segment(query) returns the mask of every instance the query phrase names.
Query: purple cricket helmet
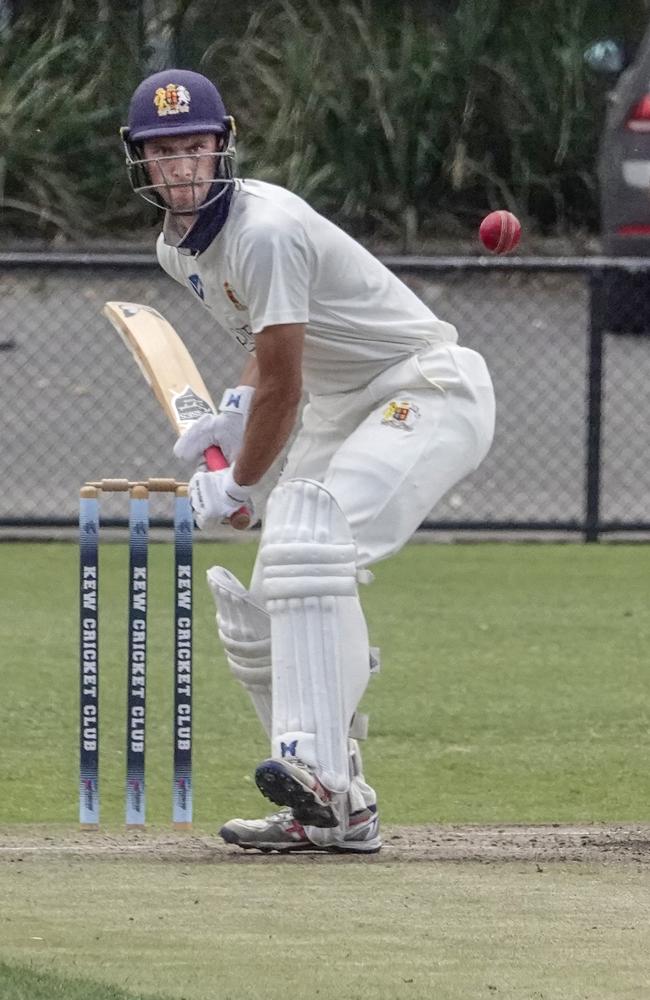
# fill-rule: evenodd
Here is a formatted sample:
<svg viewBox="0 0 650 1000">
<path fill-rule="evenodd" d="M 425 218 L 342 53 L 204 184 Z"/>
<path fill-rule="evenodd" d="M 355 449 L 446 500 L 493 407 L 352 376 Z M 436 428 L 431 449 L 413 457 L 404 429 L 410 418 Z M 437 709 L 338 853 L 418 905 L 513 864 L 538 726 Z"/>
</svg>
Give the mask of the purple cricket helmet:
<svg viewBox="0 0 650 1000">
<path fill-rule="evenodd" d="M 220 94 L 215 85 L 202 74 L 185 70 L 169 69 L 149 76 L 135 90 L 130 103 L 126 138 L 132 143 L 139 143 L 147 139 L 167 135 L 179 135 L 195 133 L 210 133 L 225 134 L 230 129 L 230 120 Z"/>
<path fill-rule="evenodd" d="M 236 133 L 234 120 L 227 112 L 221 96 L 215 85 L 203 75 L 189 70 L 167 69 L 147 77 L 136 89 L 130 102 L 127 125 L 120 130 L 125 149 L 127 170 L 133 190 L 147 201 L 159 207 L 168 208 L 159 190 L 151 183 L 147 170 L 147 161 L 143 154 L 143 144 L 149 139 L 172 136 L 212 133 L 220 137 L 218 152 L 212 154 L 215 164 L 213 184 L 208 198 L 195 206 L 198 211 L 222 197 L 229 185 L 233 183 Z"/>
</svg>

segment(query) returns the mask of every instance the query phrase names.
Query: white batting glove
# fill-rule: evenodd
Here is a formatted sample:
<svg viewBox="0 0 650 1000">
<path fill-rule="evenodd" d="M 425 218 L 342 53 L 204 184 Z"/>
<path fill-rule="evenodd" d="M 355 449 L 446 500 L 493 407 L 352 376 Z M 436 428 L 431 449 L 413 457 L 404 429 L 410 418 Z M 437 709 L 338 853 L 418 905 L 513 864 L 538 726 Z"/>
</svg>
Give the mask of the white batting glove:
<svg viewBox="0 0 650 1000">
<path fill-rule="evenodd" d="M 217 414 L 206 413 L 188 427 L 176 441 L 173 452 L 176 457 L 194 467 L 202 460 L 204 451 L 213 444 L 220 448 L 229 464 L 233 462 L 241 448 L 247 420 L 255 389 L 250 386 L 239 386 L 234 389 L 225 389 Z"/>
<path fill-rule="evenodd" d="M 251 512 L 251 525 L 255 520 L 250 488 L 237 484 L 229 467 L 215 472 L 197 471 L 190 480 L 189 487 L 191 502 L 197 526 L 201 529 L 226 522 L 233 513 L 244 506 Z"/>
</svg>

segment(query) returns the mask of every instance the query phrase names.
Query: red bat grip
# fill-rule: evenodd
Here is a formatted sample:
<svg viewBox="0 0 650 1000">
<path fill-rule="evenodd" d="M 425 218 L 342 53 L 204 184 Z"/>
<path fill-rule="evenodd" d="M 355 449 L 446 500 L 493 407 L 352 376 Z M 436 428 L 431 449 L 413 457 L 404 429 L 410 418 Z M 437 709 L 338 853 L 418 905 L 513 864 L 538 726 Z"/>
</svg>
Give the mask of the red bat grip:
<svg viewBox="0 0 650 1000">
<path fill-rule="evenodd" d="M 207 466 L 210 471 L 218 471 L 228 467 L 228 463 L 219 447 L 215 445 L 210 445 L 204 452 L 204 458 Z M 243 530 L 249 526 L 251 519 L 251 513 L 244 505 L 230 516 L 229 520 L 232 527 L 239 530 Z"/>
</svg>

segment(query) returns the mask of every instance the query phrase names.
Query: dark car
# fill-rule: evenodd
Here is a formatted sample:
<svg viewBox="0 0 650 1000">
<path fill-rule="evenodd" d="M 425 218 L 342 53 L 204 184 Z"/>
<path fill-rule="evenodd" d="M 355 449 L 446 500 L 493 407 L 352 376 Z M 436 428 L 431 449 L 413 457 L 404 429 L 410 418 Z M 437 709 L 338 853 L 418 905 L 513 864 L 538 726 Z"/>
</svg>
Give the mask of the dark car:
<svg viewBox="0 0 650 1000">
<path fill-rule="evenodd" d="M 604 254 L 614 257 L 638 257 L 650 259 L 650 27 L 633 54 L 611 40 L 600 42 L 592 46 L 584 56 L 589 66 L 602 73 L 609 74 L 612 81 L 599 155 L 598 170 L 600 185 L 602 242 Z M 617 268 L 606 275 L 606 326 L 615 332 L 650 333 L 650 271 Z"/>
</svg>

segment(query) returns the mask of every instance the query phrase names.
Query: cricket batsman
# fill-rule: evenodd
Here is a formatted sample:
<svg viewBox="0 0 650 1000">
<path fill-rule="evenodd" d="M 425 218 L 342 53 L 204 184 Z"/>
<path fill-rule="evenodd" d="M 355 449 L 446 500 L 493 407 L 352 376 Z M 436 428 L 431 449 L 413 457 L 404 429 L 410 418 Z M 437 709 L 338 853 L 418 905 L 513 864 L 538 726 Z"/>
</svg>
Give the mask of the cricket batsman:
<svg viewBox="0 0 650 1000">
<path fill-rule="evenodd" d="M 133 94 L 123 138 L 133 191 L 165 212 L 156 252 L 162 268 L 208 310 L 215 320 L 215 356 L 220 335 L 234 338 L 244 359 L 238 386 L 225 389 L 218 414 L 205 414 L 179 437 L 173 452 L 192 467 L 191 498 L 198 528 L 223 523 L 242 506 L 253 508 L 252 491 L 283 450 L 300 420 L 283 469 L 266 505 L 256 562 L 248 588 L 223 567 L 214 566 L 207 575 L 216 602 L 218 631 L 230 669 L 249 694 L 270 743 L 270 754 L 256 767 L 255 780 L 262 794 L 281 809 L 260 820 L 231 819 L 219 831 L 225 841 L 247 849 L 373 853 L 381 848 L 376 792 L 365 780 L 358 741 L 365 724 L 357 709 L 369 679 L 373 659 L 357 586 L 372 577 L 366 568 L 400 550 L 443 495 L 481 464 L 492 443 L 495 411 L 493 388 L 483 357 L 459 344 L 456 328 L 438 317 L 368 251 L 295 194 L 277 185 L 235 177 L 235 126 L 215 85 L 201 74 L 172 68 L 145 78 Z M 231 466 L 211 472 L 200 461 L 205 448 L 219 445 Z"/>
</svg>

